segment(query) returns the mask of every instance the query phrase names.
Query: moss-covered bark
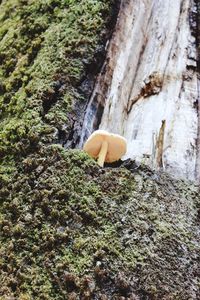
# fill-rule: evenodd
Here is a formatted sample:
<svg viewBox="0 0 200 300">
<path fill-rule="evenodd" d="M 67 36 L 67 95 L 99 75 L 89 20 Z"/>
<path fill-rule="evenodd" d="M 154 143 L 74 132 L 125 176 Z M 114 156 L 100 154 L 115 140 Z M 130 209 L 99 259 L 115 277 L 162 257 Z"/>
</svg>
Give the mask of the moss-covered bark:
<svg viewBox="0 0 200 300">
<path fill-rule="evenodd" d="M 94 76 L 98 70 L 101 61 L 93 54 L 105 42 L 109 32 L 108 27 L 112 19 L 113 6 L 111 1 L 102 0 L 98 1 L 88 0 L 77 1 L 51 0 L 45 1 L 11 0 L 1 2 L 0 11 L 0 106 L 1 113 L 0 134 L 0 145 L 1 157 L 5 158 L 6 163 L 22 155 L 26 155 L 39 145 L 49 143 L 60 139 L 62 135 L 66 135 L 74 120 L 68 118 L 67 113 L 71 111 L 75 102 L 84 102 L 86 98 L 81 84 L 87 77 L 88 73 Z M 12 156 L 11 160 L 4 155 Z"/>
<path fill-rule="evenodd" d="M 2 271 L 0 277 L 1 286 L 0 291 L 1 295 L 14 295 L 19 299 L 69 299 L 124 299 L 119 297 L 133 297 L 129 299 L 198 299 L 199 277 L 199 268 L 198 203 L 199 199 L 197 187 L 187 185 L 180 181 L 175 182 L 165 175 L 156 174 L 140 166 L 132 165 L 128 166 L 132 172 L 123 167 L 114 169 L 101 169 L 83 153 L 77 150 L 65 151 L 59 146 L 49 146 L 23 160 L 19 170 L 0 192 L 4 199 L 1 209 L 1 234 L 0 267 Z"/>
<path fill-rule="evenodd" d="M 91 0 L 53 0 L 43 1 L 9 0 L 0 2 L 0 64 L 0 106 L 1 112 L 0 135 L 0 153 L 1 157 L 0 178 L 0 299 L 18 299 L 22 300 L 39 299 L 178 299 L 199 299 L 199 203 L 198 188 L 182 181 L 176 181 L 164 174 L 155 173 L 148 169 L 130 162 L 122 164 L 121 167 L 100 169 L 86 154 L 78 150 L 66 150 L 57 142 L 69 134 L 75 118 L 74 111 L 75 104 L 86 102 L 91 88 L 83 89 L 90 79 L 92 84 L 101 62 L 94 54 L 104 42 L 109 33 L 107 24 L 112 20 L 113 4 L 117 5 L 117 1 Z"/>
</svg>

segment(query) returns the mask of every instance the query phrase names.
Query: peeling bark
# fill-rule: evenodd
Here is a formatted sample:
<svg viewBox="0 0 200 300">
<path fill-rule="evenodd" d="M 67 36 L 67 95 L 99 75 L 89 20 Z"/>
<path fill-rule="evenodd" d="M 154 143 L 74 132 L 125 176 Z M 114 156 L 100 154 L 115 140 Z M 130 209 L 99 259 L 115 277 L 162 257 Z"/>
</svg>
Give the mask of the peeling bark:
<svg viewBox="0 0 200 300">
<path fill-rule="evenodd" d="M 196 104 L 198 100 L 197 55 L 196 19 L 197 15 L 195 2 L 187 0 L 167 1 L 133 0 L 135 1 L 122 1 L 121 7 L 115 32 L 109 45 L 107 59 L 99 76 L 92 96 L 86 112 L 82 133 L 81 143 L 94 130 L 99 127 L 125 136 L 128 141 L 128 151 L 124 159 L 129 158 L 135 159 L 157 169 L 161 167 L 166 171 L 178 177 L 194 180 L 199 177 L 199 158 L 198 109 Z M 165 119 L 165 128 L 162 138 L 162 152 L 157 139 L 161 133 L 162 124 Z M 190 16 L 193 11 L 193 20 Z"/>
</svg>

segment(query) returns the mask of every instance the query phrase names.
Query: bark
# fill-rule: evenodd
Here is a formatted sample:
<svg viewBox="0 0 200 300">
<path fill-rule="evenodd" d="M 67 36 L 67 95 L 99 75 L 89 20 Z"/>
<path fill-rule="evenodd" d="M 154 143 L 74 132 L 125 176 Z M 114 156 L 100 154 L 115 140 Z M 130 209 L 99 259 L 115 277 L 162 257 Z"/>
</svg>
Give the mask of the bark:
<svg viewBox="0 0 200 300">
<path fill-rule="evenodd" d="M 143 162 L 156 169 L 162 169 L 178 177 L 193 180 L 199 178 L 199 154 L 198 107 L 197 52 L 196 22 L 197 18 L 196 2 L 187 0 L 169 1 L 139 1 L 122 1 L 119 17 L 114 35 L 110 43 L 106 62 L 99 77 L 86 113 L 83 127 L 82 142 L 99 124 L 99 128 L 108 130 L 126 136 L 128 143 L 128 151 L 124 159 L 131 158 Z"/>
</svg>

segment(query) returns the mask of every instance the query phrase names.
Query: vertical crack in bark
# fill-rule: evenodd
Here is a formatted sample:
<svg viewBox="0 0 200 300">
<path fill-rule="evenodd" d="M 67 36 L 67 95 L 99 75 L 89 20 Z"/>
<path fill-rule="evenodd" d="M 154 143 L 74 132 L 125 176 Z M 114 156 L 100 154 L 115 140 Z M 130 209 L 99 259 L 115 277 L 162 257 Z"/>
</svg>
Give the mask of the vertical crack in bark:
<svg viewBox="0 0 200 300">
<path fill-rule="evenodd" d="M 162 120 L 162 124 L 160 128 L 158 137 L 156 143 L 156 159 L 157 167 L 159 168 L 163 168 L 163 156 L 164 140 L 164 136 L 166 124 L 166 120 Z"/>
<path fill-rule="evenodd" d="M 111 1 L 110 14 L 109 16 L 106 16 L 107 21 L 105 25 L 105 28 L 100 36 L 99 44 L 91 60 L 83 60 L 85 67 L 82 77 L 80 81 L 76 86 L 77 92 L 77 98 L 74 102 L 73 110 L 68 113 L 68 124 L 64 130 L 59 130 L 58 135 L 58 139 L 61 144 L 66 148 L 75 148 L 80 146 L 83 130 L 83 121 L 88 111 L 88 107 L 90 106 L 90 110 L 87 117 L 90 121 L 92 118 L 93 127 L 95 128 L 99 126 L 103 112 L 104 106 L 104 95 L 109 87 L 109 83 L 112 79 L 105 76 L 104 81 L 100 78 L 100 84 L 102 88 L 100 91 L 100 88 L 94 96 L 94 92 L 96 89 L 96 84 L 99 80 L 100 74 L 105 74 L 110 73 L 106 70 L 109 66 L 109 62 L 107 57 L 107 53 L 109 48 L 109 42 L 112 40 L 121 6 L 123 1 L 119 0 L 114 0 L 116 1 Z M 92 96 L 94 101 L 91 102 Z M 84 98 L 84 101 L 79 100 Z"/>
<path fill-rule="evenodd" d="M 120 33 L 121 22 L 123 22 L 125 18 L 123 15 L 126 7 L 131 4 L 131 0 L 122 1 L 118 0 L 118 14 L 116 20 L 116 25 L 114 31 L 110 40 L 107 44 L 107 57 L 98 76 L 92 93 L 90 99 L 85 108 L 84 113 L 80 140 L 78 146 L 81 149 L 84 143 L 87 138 L 94 130 L 98 129 L 101 122 L 105 104 L 106 96 L 108 94 L 112 80 L 113 76 L 114 69 L 116 64 L 116 60 L 118 52 L 118 45 L 114 42 L 118 35 L 122 35 L 121 31 Z"/>
</svg>

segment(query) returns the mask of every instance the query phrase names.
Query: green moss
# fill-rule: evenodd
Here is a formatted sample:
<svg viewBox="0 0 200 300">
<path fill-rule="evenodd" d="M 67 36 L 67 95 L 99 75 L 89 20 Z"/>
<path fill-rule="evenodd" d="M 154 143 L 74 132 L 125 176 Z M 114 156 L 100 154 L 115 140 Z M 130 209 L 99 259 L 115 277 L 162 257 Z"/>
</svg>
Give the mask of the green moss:
<svg viewBox="0 0 200 300">
<path fill-rule="evenodd" d="M 0 34 L 1 38 L 0 45 L 0 109 L 2 113 L 0 131 L 0 149 L 5 153 L 21 153 L 21 147 L 17 147 L 13 144 L 24 139 L 29 139 L 34 127 L 38 136 L 43 137 L 42 142 L 48 143 L 55 139 L 55 131 L 68 124 L 67 113 L 72 109 L 72 105 L 83 97 L 78 91 L 77 87 L 85 71 L 84 60 L 92 61 L 94 52 L 102 38 L 101 32 L 105 29 L 106 21 L 103 16 L 111 8 L 111 1 L 76 0 L 72 1 L 40 1 L 22 0 L 14 1 L 10 0 L 1 2 L 0 25 Z M 50 135 L 46 137 L 46 129 L 51 126 Z M 27 150 L 28 145 L 25 145 L 25 153 Z"/>
<path fill-rule="evenodd" d="M 109 296 L 112 290 L 113 297 L 126 296 L 133 294 L 133 289 L 138 296 L 145 293 L 154 299 L 161 299 L 166 295 L 186 299 L 195 291 L 196 285 L 191 282 L 189 260 L 195 262 L 199 247 L 197 243 L 197 226 L 195 222 L 197 208 L 195 203 L 199 203 L 198 189 L 181 182 L 175 182 L 164 175 L 157 175 L 149 173 L 144 167 L 138 168 L 136 173 L 132 174 L 124 168 L 116 169 L 102 169 L 82 151 L 77 150 L 65 151 L 60 145 L 53 145 L 44 148 L 25 159 L 11 182 L 6 182 L 7 189 L 11 191 L 9 198 L 5 199 L 0 211 L 1 228 L 0 268 L 5 271 L 0 275 L 0 279 L 3 285 L 0 289 L 0 295 L 13 295 L 18 298 L 22 293 L 34 299 L 64 299 L 74 293 L 78 296 L 89 293 L 91 300 L 94 292 L 98 298 L 102 292 Z M 188 198 L 196 200 L 189 203 Z M 86 280 L 90 281 L 89 287 Z M 167 285 L 168 291 L 164 290 Z"/>
</svg>

